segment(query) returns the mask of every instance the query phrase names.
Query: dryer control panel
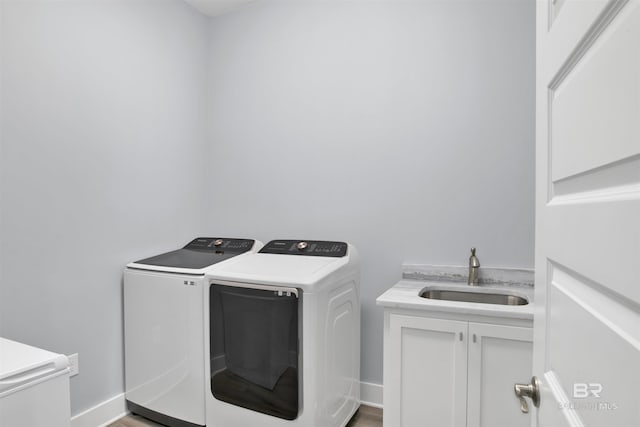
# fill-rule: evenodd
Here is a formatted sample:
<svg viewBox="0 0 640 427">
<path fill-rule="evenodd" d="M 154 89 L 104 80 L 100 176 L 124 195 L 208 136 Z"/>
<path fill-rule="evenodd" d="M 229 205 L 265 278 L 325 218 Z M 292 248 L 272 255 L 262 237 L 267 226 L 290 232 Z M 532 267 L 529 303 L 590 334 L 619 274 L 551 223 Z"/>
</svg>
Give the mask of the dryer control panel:
<svg viewBox="0 0 640 427">
<path fill-rule="evenodd" d="M 258 253 L 274 254 L 297 255 L 333 257 L 346 257 L 348 244 L 344 242 L 330 241 L 296 240 L 273 240 L 266 244 Z"/>
<path fill-rule="evenodd" d="M 242 253 L 250 250 L 253 246 L 255 240 L 247 239 L 214 238 L 206 237 L 201 237 L 193 240 L 186 245 L 183 249 L 201 250 L 214 252 L 217 251 L 221 251 L 238 253 Z"/>
</svg>

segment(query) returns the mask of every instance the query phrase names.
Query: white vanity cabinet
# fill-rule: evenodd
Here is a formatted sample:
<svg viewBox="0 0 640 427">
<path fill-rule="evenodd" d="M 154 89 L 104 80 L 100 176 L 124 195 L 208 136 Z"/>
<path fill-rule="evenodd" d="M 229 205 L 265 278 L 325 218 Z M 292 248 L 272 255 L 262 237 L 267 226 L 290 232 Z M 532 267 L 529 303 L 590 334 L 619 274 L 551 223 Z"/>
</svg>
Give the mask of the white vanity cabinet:
<svg viewBox="0 0 640 427">
<path fill-rule="evenodd" d="M 384 354 L 384 402 L 383 423 L 385 427 L 449 426 L 462 427 L 514 427 L 530 425 L 530 415 L 521 413 L 519 401 L 513 391 L 514 382 L 529 383 L 531 376 L 532 348 L 532 323 L 531 319 L 504 318 L 461 313 L 434 312 L 387 307 L 385 309 Z"/>
</svg>

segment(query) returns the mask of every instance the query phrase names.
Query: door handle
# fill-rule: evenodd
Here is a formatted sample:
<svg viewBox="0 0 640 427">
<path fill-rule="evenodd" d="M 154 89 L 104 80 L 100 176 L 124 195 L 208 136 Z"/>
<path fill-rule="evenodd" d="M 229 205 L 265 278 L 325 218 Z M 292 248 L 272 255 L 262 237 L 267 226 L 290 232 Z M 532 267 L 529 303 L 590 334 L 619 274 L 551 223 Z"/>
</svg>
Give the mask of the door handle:
<svg viewBox="0 0 640 427">
<path fill-rule="evenodd" d="M 540 403 L 539 381 L 536 376 L 533 376 L 530 384 L 520 384 L 518 383 L 514 384 L 514 390 L 515 394 L 520 400 L 520 408 L 522 413 L 529 413 L 529 408 L 525 397 L 530 397 L 535 407 L 539 407 Z"/>
</svg>

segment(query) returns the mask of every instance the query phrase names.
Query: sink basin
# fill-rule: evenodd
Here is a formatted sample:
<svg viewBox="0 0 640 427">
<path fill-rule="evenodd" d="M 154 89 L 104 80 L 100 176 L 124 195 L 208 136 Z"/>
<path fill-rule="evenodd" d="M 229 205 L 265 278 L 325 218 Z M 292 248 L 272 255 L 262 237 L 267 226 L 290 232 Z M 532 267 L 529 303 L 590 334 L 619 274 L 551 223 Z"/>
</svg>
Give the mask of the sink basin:
<svg viewBox="0 0 640 427">
<path fill-rule="evenodd" d="M 496 293 L 459 291 L 455 290 L 425 289 L 420 292 L 419 296 L 423 298 L 453 301 L 478 303 L 507 305 L 524 305 L 528 304 L 528 299 L 515 295 Z"/>
</svg>

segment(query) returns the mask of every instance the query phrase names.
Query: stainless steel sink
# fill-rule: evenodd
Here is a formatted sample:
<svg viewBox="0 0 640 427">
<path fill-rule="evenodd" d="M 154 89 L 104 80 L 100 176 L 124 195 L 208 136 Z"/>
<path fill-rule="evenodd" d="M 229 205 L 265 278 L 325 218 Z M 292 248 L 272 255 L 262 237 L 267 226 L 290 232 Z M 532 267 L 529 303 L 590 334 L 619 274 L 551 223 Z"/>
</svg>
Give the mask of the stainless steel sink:
<svg viewBox="0 0 640 427">
<path fill-rule="evenodd" d="M 420 292 L 419 296 L 423 298 L 454 301 L 491 304 L 508 305 L 525 305 L 529 303 L 527 299 L 516 295 L 496 293 L 478 292 L 472 292 L 452 290 L 430 289 L 425 289 Z"/>
</svg>

